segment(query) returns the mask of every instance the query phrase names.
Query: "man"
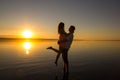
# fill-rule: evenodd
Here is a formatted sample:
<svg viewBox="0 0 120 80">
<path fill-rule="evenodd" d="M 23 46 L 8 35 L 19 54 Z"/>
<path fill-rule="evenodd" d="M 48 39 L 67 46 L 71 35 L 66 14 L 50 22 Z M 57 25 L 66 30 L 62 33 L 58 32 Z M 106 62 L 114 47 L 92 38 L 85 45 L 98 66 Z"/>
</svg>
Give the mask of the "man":
<svg viewBox="0 0 120 80">
<path fill-rule="evenodd" d="M 66 45 L 62 46 L 62 49 L 60 50 L 58 50 L 52 47 L 48 47 L 47 49 L 50 49 L 58 53 L 56 59 L 58 62 L 58 59 L 61 53 L 62 53 L 62 57 L 64 62 L 64 71 L 65 73 L 69 73 L 69 68 L 68 55 L 68 51 L 71 46 L 74 36 L 73 34 L 75 29 L 75 27 L 74 26 L 70 26 L 69 31 L 69 33 L 67 34 L 65 39 L 63 40 L 59 40 L 58 43 L 59 45 L 64 43 Z M 57 63 L 56 61 L 55 65 Z"/>
<path fill-rule="evenodd" d="M 64 43 L 65 41 L 66 45 L 67 46 L 65 46 L 63 51 L 60 52 L 62 52 L 62 56 L 64 63 L 64 71 L 65 73 L 69 73 L 69 65 L 68 56 L 68 52 L 70 48 L 74 37 L 73 32 L 74 34 L 75 27 L 74 26 L 70 26 L 69 31 L 69 33 L 67 37 L 66 36 L 66 40 L 58 42 L 60 43 Z"/>
</svg>

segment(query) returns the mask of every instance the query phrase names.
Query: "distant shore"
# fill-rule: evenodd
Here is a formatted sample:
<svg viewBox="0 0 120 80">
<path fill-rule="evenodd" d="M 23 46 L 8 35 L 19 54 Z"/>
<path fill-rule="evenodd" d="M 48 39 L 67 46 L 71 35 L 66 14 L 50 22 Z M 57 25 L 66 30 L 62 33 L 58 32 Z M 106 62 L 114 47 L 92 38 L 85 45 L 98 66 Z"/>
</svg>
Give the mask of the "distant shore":
<svg viewBox="0 0 120 80">
<path fill-rule="evenodd" d="M 4 41 L 13 40 L 32 40 L 30 41 L 37 40 L 48 40 L 55 41 L 59 39 L 54 39 L 42 38 L 0 38 L 0 41 Z M 90 40 L 78 39 L 74 39 L 74 41 L 120 41 L 120 40 Z"/>
</svg>

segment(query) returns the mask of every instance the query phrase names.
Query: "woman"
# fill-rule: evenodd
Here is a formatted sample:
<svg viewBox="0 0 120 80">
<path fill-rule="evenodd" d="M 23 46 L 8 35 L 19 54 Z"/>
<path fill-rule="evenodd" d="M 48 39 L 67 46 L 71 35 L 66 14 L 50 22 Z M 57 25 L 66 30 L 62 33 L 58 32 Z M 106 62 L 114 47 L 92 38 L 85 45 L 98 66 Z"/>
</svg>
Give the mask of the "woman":
<svg viewBox="0 0 120 80">
<path fill-rule="evenodd" d="M 64 41 L 65 41 L 67 34 L 64 29 L 64 23 L 62 22 L 60 22 L 58 26 L 58 30 L 59 38 L 58 42 L 59 46 L 59 50 L 52 47 L 48 47 L 47 49 L 50 49 L 58 53 L 56 56 L 56 58 L 55 63 L 57 67 L 58 60 L 60 56 L 60 55 L 64 49 L 65 45 L 66 47 L 66 42 L 62 43 L 59 42 Z M 64 62 L 64 59 L 63 60 Z"/>
</svg>

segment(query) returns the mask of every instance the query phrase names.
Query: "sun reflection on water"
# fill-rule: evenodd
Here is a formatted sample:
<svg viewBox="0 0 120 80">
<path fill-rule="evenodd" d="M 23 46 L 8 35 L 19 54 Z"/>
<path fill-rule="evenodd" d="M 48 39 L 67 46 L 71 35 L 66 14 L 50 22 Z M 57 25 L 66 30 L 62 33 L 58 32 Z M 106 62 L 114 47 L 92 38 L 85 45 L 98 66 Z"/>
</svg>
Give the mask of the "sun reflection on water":
<svg viewBox="0 0 120 80">
<path fill-rule="evenodd" d="M 26 51 L 27 56 L 29 54 L 29 50 L 30 50 L 32 45 L 31 44 L 30 42 L 25 42 L 23 45 Z"/>
</svg>

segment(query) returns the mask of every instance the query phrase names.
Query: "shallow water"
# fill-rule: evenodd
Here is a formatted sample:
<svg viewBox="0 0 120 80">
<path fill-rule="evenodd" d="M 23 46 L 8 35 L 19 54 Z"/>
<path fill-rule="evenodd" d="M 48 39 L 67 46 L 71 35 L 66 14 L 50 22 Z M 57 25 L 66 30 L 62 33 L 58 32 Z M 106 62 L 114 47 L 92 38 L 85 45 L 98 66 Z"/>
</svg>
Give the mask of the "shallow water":
<svg viewBox="0 0 120 80">
<path fill-rule="evenodd" d="M 46 49 L 47 47 L 52 45 L 53 47 L 58 48 L 57 41 L 49 41 L 51 40 L 45 41 L 20 41 L 13 40 L 11 41 L 0 41 L 0 80 L 9 80 L 13 79 L 20 80 L 63 80 L 86 80 L 90 79 L 95 80 L 117 80 L 115 79 L 119 78 L 120 70 L 120 41 L 74 41 L 72 45 L 70 51 L 69 49 L 69 54 L 70 72 L 68 76 L 64 76 L 63 73 L 63 63 L 61 57 L 60 57 L 58 65 L 58 67 L 55 66 L 54 62 L 56 54 L 55 52 L 51 51 Z"/>
</svg>

